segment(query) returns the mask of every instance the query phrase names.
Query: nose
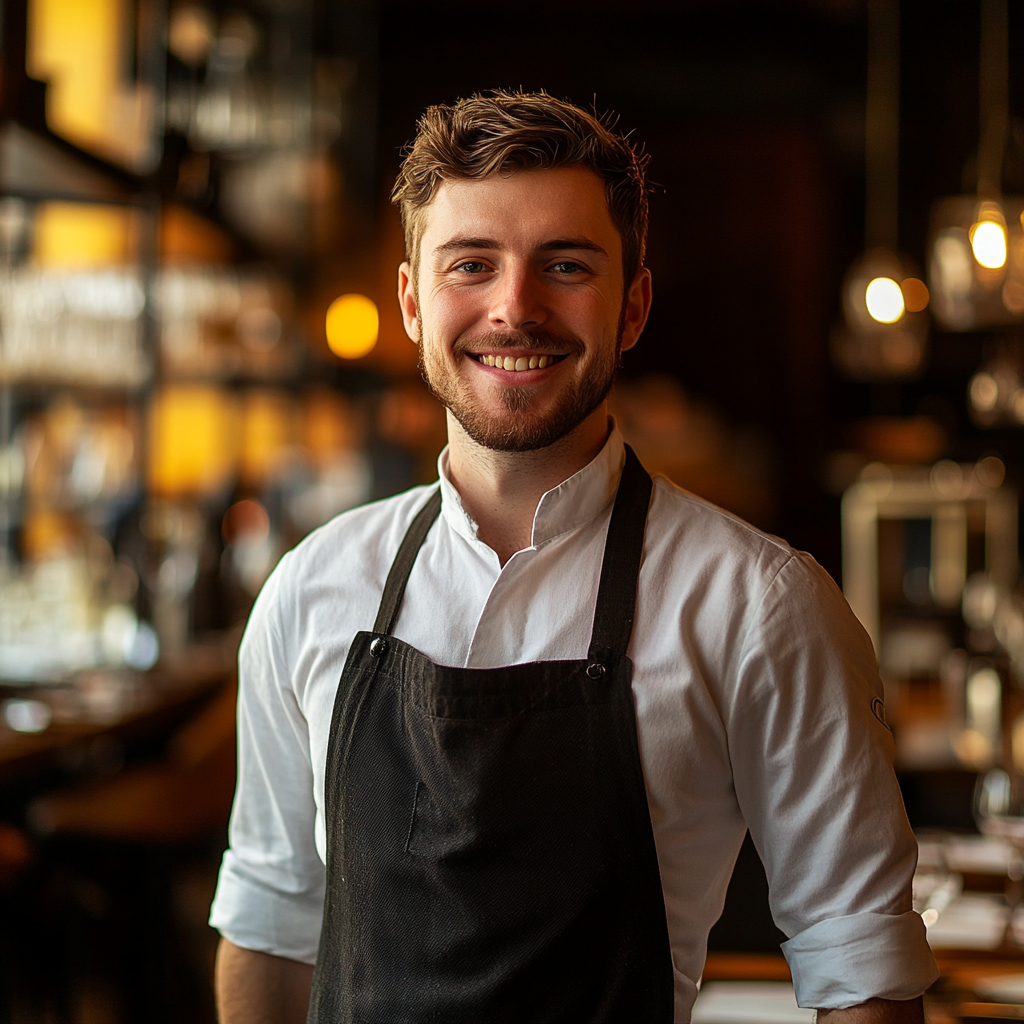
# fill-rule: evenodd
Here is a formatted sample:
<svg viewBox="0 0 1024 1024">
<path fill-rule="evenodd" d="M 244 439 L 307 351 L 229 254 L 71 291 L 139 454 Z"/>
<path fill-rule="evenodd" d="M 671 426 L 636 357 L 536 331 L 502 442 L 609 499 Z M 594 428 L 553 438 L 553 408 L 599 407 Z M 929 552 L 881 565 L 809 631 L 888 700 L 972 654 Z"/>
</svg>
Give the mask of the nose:
<svg viewBox="0 0 1024 1024">
<path fill-rule="evenodd" d="M 540 325 L 547 319 L 541 296 L 542 287 L 529 267 L 513 265 L 504 268 L 497 278 L 491 298 L 489 317 L 491 325 L 517 331 Z"/>
</svg>

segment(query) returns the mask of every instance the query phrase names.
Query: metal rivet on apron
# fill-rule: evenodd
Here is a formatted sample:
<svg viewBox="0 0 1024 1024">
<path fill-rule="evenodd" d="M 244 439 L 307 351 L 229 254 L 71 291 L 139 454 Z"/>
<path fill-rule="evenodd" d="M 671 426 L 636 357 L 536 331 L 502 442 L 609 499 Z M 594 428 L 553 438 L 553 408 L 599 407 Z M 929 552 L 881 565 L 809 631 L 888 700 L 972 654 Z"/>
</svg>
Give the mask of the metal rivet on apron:
<svg viewBox="0 0 1024 1024">
<path fill-rule="evenodd" d="M 369 649 L 371 656 L 377 658 L 381 658 L 388 652 L 388 645 L 387 640 L 383 637 L 377 636 L 371 643 Z"/>
<path fill-rule="evenodd" d="M 598 680 L 603 678 L 606 673 L 606 669 L 604 665 L 598 662 L 595 662 L 587 665 L 586 673 L 589 678 L 593 680 Z"/>
</svg>

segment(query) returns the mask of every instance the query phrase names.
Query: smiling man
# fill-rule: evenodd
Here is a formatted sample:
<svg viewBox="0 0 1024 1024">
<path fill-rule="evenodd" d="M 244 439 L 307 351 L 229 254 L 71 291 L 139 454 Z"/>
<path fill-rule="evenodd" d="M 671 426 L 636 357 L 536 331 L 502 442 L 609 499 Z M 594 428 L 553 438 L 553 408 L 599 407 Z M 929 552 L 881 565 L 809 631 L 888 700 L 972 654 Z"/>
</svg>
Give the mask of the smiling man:
<svg viewBox="0 0 1024 1024">
<path fill-rule="evenodd" d="M 921 1022 L 920 996 L 936 972 L 909 895 L 916 853 L 891 767 L 892 737 L 871 710 L 881 693 L 872 647 L 833 584 L 812 559 L 643 470 L 609 418 L 605 402 L 622 352 L 638 342 L 651 305 L 651 276 L 643 265 L 647 212 L 642 157 L 593 115 L 543 94 L 494 93 L 426 111 L 395 188 L 406 231 L 407 262 L 399 269 L 399 302 L 426 381 L 447 410 L 449 443 L 439 460 L 439 482 L 339 516 L 284 557 L 256 602 L 240 651 L 239 784 L 212 922 L 224 934 L 218 960 L 218 1002 L 225 1024 L 301 1021 L 460 1024 L 689 1021 L 705 953 L 746 828 L 763 858 L 799 1001 L 833 1024 Z"/>
</svg>

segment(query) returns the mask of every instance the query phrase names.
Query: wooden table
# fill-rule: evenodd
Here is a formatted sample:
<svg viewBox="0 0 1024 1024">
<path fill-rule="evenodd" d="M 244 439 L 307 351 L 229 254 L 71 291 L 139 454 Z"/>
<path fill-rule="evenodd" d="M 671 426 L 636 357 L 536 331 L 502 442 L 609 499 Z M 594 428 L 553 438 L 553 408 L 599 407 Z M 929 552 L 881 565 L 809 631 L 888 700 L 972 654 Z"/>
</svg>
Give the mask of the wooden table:
<svg viewBox="0 0 1024 1024">
<path fill-rule="evenodd" d="M 0 685 L 0 701 L 15 697 L 41 700 L 51 706 L 54 719 L 46 729 L 37 733 L 13 732 L 0 718 L 0 788 L 34 776 L 56 773 L 73 774 L 119 756 L 119 752 L 152 736 L 169 733 L 234 673 L 238 636 L 234 634 L 212 643 L 193 645 L 178 655 L 163 658 L 152 670 L 144 673 L 85 672 L 70 683 L 59 686 L 12 687 Z"/>
<path fill-rule="evenodd" d="M 1024 1006 L 982 1002 L 973 988 L 979 980 L 996 976 L 1024 974 L 1024 950 L 1018 955 L 1001 953 L 996 955 L 973 951 L 935 950 L 934 955 L 941 974 L 940 980 L 926 998 L 926 1018 L 929 1024 L 955 1024 L 967 1020 L 1024 1020 Z M 767 981 L 789 981 L 791 976 L 787 962 L 782 955 L 709 952 L 703 976 L 703 981 L 736 980 Z"/>
</svg>

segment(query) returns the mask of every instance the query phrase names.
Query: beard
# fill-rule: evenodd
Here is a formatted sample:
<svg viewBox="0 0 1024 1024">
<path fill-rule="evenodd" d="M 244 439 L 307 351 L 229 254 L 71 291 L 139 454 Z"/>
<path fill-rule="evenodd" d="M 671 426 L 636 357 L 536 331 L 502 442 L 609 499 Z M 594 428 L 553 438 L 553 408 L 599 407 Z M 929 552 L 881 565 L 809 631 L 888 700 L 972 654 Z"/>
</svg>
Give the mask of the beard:
<svg viewBox="0 0 1024 1024">
<path fill-rule="evenodd" d="M 552 405 L 545 411 L 536 410 L 538 400 L 530 386 L 498 385 L 500 412 L 488 409 L 441 356 L 434 355 L 439 349 L 421 340 L 418 358 L 420 372 L 430 391 L 452 414 L 473 441 L 490 450 L 502 452 L 525 452 L 547 448 L 573 431 L 605 400 L 614 382 L 620 362 L 622 327 L 621 318 L 616 343 L 612 350 L 597 350 L 589 365 L 584 365 L 582 374 L 570 377 Z M 586 345 L 575 335 L 537 331 L 533 332 L 491 333 L 473 338 L 459 337 L 452 348 L 452 357 L 456 366 L 472 358 L 469 351 L 483 348 L 495 352 L 506 349 L 565 352 L 565 359 L 581 360 L 586 354 Z"/>
</svg>

